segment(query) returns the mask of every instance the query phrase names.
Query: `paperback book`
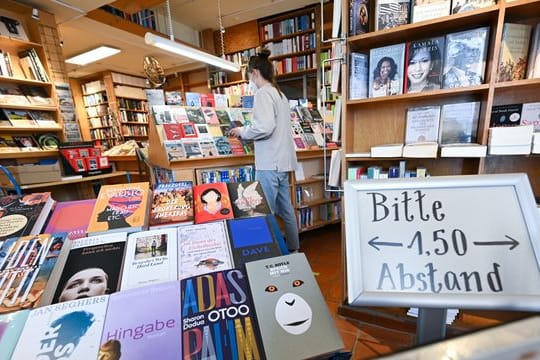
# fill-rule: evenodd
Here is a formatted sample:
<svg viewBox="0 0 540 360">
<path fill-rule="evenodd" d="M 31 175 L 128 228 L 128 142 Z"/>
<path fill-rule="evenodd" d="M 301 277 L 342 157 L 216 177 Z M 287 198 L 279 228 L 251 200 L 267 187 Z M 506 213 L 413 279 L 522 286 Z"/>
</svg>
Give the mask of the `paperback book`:
<svg viewBox="0 0 540 360">
<path fill-rule="evenodd" d="M 181 223 L 192 223 L 194 219 L 193 188 L 193 181 L 178 181 L 180 182 L 158 183 L 153 191 L 152 201 L 149 224 L 151 228 L 171 226 L 175 226 Z"/>
<path fill-rule="evenodd" d="M 352 52 L 350 56 L 349 88 L 349 98 L 352 100 L 368 98 L 369 67 L 369 59 L 368 55 L 356 52 Z"/>
<path fill-rule="evenodd" d="M 407 111 L 405 144 L 408 144 L 422 142 L 437 142 L 439 133 L 440 111 L 440 106 L 427 106 L 425 107 L 421 107 L 409 108 Z"/>
<path fill-rule="evenodd" d="M 528 61 L 529 44 L 532 26 L 526 24 L 510 23 L 504 23 L 498 67 L 497 80 L 498 82 L 524 79 L 526 74 L 526 69 Z"/>
<path fill-rule="evenodd" d="M 201 107 L 202 105 L 201 98 L 199 93 L 191 92 L 185 92 L 185 94 L 186 106 L 193 107 Z"/>
<path fill-rule="evenodd" d="M 44 234 L 7 239 L 0 248 L 0 313 L 6 313 L 50 304 L 54 293 L 55 285 L 62 271 L 70 247 L 65 238 L 65 233 L 51 234 Z"/>
<path fill-rule="evenodd" d="M 439 145 L 444 145 L 456 143 L 475 143 L 477 140 L 477 132 L 480 107 L 480 102 L 466 102 L 462 103 L 446 104 L 442 106 L 441 115 L 439 141 Z"/>
<path fill-rule="evenodd" d="M 256 313 L 258 318 L 266 356 L 269 359 L 303 359 L 334 352 L 343 348 L 343 343 L 308 262 L 303 252 L 249 262 L 245 265 Z"/>
<path fill-rule="evenodd" d="M 204 124 L 205 120 L 204 115 L 201 108 L 197 107 L 189 106 L 190 107 L 185 107 L 187 115 L 189 121 L 196 124 Z"/>
<path fill-rule="evenodd" d="M 233 211 L 226 183 L 222 182 L 216 182 L 218 183 L 200 184 L 193 187 L 195 211 L 195 223 L 199 224 L 212 221 L 228 219 L 233 218 Z"/>
<path fill-rule="evenodd" d="M 404 67 L 405 49 L 405 44 L 402 43 L 383 47 L 370 49 L 369 68 L 369 97 L 375 97 L 403 94 Z"/>
<path fill-rule="evenodd" d="M 183 226 L 178 228 L 178 279 L 182 279 L 190 277 L 233 268 L 234 265 L 230 248 L 226 226 L 223 220 L 209 223 Z"/>
<path fill-rule="evenodd" d="M 67 232 L 67 238 L 70 240 L 74 240 L 80 238 L 85 237 L 91 215 L 97 199 L 88 199 L 86 200 L 81 200 L 57 202 L 45 229 L 44 232 L 48 234 L 62 232 Z"/>
<path fill-rule="evenodd" d="M 461 13 L 474 10 L 481 8 L 488 7 L 496 4 L 496 0 L 452 0 L 451 14 Z"/>
<path fill-rule="evenodd" d="M 21 310 L 8 314 L 0 315 L 0 349 L 2 349 L 2 353 L 0 357 L 3 360 L 11 359 L 12 354 L 25 324 L 30 310 Z"/>
<path fill-rule="evenodd" d="M 108 295 L 91 298 L 76 300 L 60 304 L 51 305 L 35 309 L 30 312 L 12 357 L 11 360 L 44 359 L 98 359 L 100 339 L 108 304 Z"/>
<path fill-rule="evenodd" d="M 192 277 L 181 280 L 182 298 L 181 309 L 184 326 L 182 332 L 183 359 L 221 359 L 225 360 L 242 359 L 265 359 L 256 313 L 252 302 L 247 279 L 245 273 L 239 269 L 231 269 Z"/>
<path fill-rule="evenodd" d="M 133 233 L 128 235 L 122 272 L 120 290 L 123 290 L 165 282 L 177 280 L 177 228 L 163 228 L 165 229 L 152 230 Z"/>
<path fill-rule="evenodd" d="M 181 354 L 182 345 L 181 336 L 182 323 L 180 309 L 180 281 L 161 283 L 120 292 L 113 294 L 109 297 L 109 303 L 101 337 L 100 354 L 104 354 L 107 349 L 109 354 L 114 354 L 115 350 L 118 357 L 110 357 L 106 359 L 129 359 L 133 360 L 154 359 L 160 359 L 175 360 L 183 358 Z"/>
<path fill-rule="evenodd" d="M 185 156 L 185 158 L 189 159 L 196 158 L 202 158 L 203 156 L 202 150 L 198 140 L 196 139 L 184 139 L 182 142 L 183 149 Z"/>
<path fill-rule="evenodd" d="M 127 235 L 126 231 L 78 239 L 71 241 L 71 249 L 68 255 L 59 281 L 56 286 L 52 303 L 56 303 L 102 295 L 110 294 L 119 290 L 121 272 Z"/>
<path fill-rule="evenodd" d="M 257 181 L 250 181 L 246 182 L 233 182 L 227 183 L 228 192 L 231 199 L 232 207 L 234 215 L 234 218 L 240 218 L 270 214 L 271 211 L 265 197 L 261 184 Z"/>
<path fill-rule="evenodd" d="M 353 36 L 369 32 L 369 0 L 349 0 L 349 36 Z"/>
<path fill-rule="evenodd" d="M 163 143 L 167 156 L 167 158 L 169 162 L 178 161 L 186 158 L 186 157 L 183 145 L 181 140 L 177 141 L 164 141 Z"/>
<path fill-rule="evenodd" d="M 479 85 L 484 82 L 484 77 L 486 62 L 489 32 L 489 27 L 483 27 L 455 33 L 447 34 L 445 44 L 445 53 L 443 75 L 443 88 L 452 88 Z"/>
<path fill-rule="evenodd" d="M 87 231 L 88 235 L 92 235 L 109 232 L 120 232 L 127 231 L 132 232 L 146 229 L 148 225 L 148 215 L 150 207 L 150 191 L 148 182 L 106 185 L 101 186 L 90 220 Z"/>
<path fill-rule="evenodd" d="M 412 0 L 413 4 L 411 14 L 411 23 L 415 23 L 429 20 L 441 17 L 448 16 L 450 13 L 451 4 L 451 0 L 422 1 L 418 1 Z"/>
</svg>

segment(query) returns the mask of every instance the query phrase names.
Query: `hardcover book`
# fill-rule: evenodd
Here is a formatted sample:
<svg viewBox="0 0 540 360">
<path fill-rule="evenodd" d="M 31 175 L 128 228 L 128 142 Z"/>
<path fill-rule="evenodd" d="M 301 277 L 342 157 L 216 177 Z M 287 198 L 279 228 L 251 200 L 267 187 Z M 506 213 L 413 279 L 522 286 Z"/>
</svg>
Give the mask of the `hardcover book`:
<svg viewBox="0 0 540 360">
<path fill-rule="evenodd" d="M 34 120 L 29 111 L 24 110 L 2 109 L 1 110 L 13 127 L 36 127 L 37 125 L 36 121 Z"/>
<path fill-rule="evenodd" d="M 163 228 L 165 229 L 152 230 L 134 233 L 128 235 L 121 280 L 120 290 L 124 290 L 164 282 L 177 280 L 177 228 Z"/>
<path fill-rule="evenodd" d="M 349 98 L 352 100 L 368 98 L 369 66 L 369 59 L 368 55 L 356 52 L 352 52 L 350 56 L 349 87 Z"/>
<path fill-rule="evenodd" d="M 181 91 L 165 91 L 165 100 L 167 105 L 177 105 L 182 106 L 183 104 L 182 95 Z"/>
<path fill-rule="evenodd" d="M 349 36 L 353 36 L 369 32 L 369 0 L 349 0 Z"/>
<path fill-rule="evenodd" d="M 2 354 L 0 358 L 3 360 L 11 359 L 12 354 L 25 324 L 30 310 L 22 310 L 8 314 L 0 315 L 0 349 L 2 349 Z"/>
<path fill-rule="evenodd" d="M 41 193 L 36 193 L 21 195 L 8 195 L 0 198 L 0 206 L 2 210 L 0 213 L 0 241 L 4 240 L 11 237 L 16 237 L 28 235 L 35 235 L 40 233 L 49 215 L 54 203 L 50 192 L 45 192 Z"/>
<path fill-rule="evenodd" d="M 100 296 L 92 298 L 76 300 L 60 304 L 51 305 L 33 310 L 30 312 L 12 357 L 11 360 L 44 359 L 98 359 L 100 339 L 108 304 L 108 296 Z"/>
<path fill-rule="evenodd" d="M 116 350 L 117 357 L 101 357 L 98 359 L 129 359 L 133 360 L 154 359 L 162 359 L 175 360 L 183 358 L 181 354 L 182 345 L 181 336 L 182 323 L 180 309 L 180 282 L 174 281 L 128 290 L 113 294 L 109 298 L 109 302 L 101 339 L 100 355 L 106 353 L 112 356 Z"/>
<path fill-rule="evenodd" d="M 405 44 L 402 43 L 378 48 L 374 48 L 370 50 L 369 67 L 369 97 L 378 97 L 383 96 L 398 95 L 403 93 L 404 68 L 405 48 Z"/>
<path fill-rule="evenodd" d="M 530 42 L 530 49 L 528 57 L 527 74 L 527 79 L 537 78 L 540 77 L 540 22 L 535 26 Z"/>
<path fill-rule="evenodd" d="M 409 23 L 409 13 L 411 4 L 411 0 L 375 0 L 375 31 L 378 31 L 392 28 Z"/>
<path fill-rule="evenodd" d="M 195 223 L 198 224 L 211 221 L 229 219 L 233 218 L 233 212 L 231 202 L 226 183 L 219 182 L 218 183 L 202 184 L 196 185 L 193 187 L 195 210 Z"/>
<path fill-rule="evenodd" d="M 246 276 L 242 270 L 232 269 L 188 278 L 181 281 L 182 297 L 182 321 L 190 326 L 184 326 L 182 333 L 183 353 L 183 359 L 221 359 L 225 360 L 242 359 L 265 359 L 256 313 L 253 306 Z M 227 316 L 216 316 L 217 313 L 222 314 L 227 314 Z"/>
<path fill-rule="evenodd" d="M 222 221 L 218 221 L 209 223 L 183 226 L 178 228 L 178 279 L 182 279 L 190 277 L 233 268 L 234 266 L 225 223 Z"/>
<path fill-rule="evenodd" d="M 215 109 L 216 117 L 217 122 L 212 123 L 215 124 L 227 124 L 231 123 L 232 119 L 232 116 L 228 116 L 233 109 L 229 109 L 229 111 L 226 110 L 228 109 Z M 243 117 L 242 117 L 240 109 L 234 109 L 239 111 L 233 112 L 236 114 L 234 120 L 238 120 L 243 121 Z"/>
<path fill-rule="evenodd" d="M 522 107 L 522 114 L 521 118 L 520 125 L 534 125 L 534 132 L 540 132 L 540 102 L 536 102 L 532 103 L 524 103 Z"/>
<path fill-rule="evenodd" d="M 61 273 L 71 244 L 65 240 L 66 233 L 52 234 L 44 234 L 7 239 L 0 248 L 0 313 L 6 313 L 50 304 L 54 293 L 56 283 Z"/>
<path fill-rule="evenodd" d="M 196 124 L 206 124 L 205 120 L 204 115 L 201 108 L 199 107 L 193 107 L 189 106 L 191 107 L 185 107 L 187 115 L 189 121 Z"/>
<path fill-rule="evenodd" d="M 475 143 L 477 140 L 477 132 L 480 107 L 480 102 L 467 102 L 463 103 L 446 104 L 442 106 L 441 113 L 439 144 L 442 145 L 457 143 Z"/>
<path fill-rule="evenodd" d="M 67 232 L 67 238 L 70 240 L 74 240 L 80 238 L 85 237 L 91 215 L 97 199 L 88 199 L 86 200 L 82 200 L 57 202 L 45 229 L 44 232 L 50 234 L 60 232 Z"/>
<path fill-rule="evenodd" d="M 343 343 L 308 262 L 303 252 L 288 255 L 249 262 L 245 264 L 250 287 L 263 341 L 266 357 L 270 359 L 303 359 L 330 353 L 343 348 Z"/>
<path fill-rule="evenodd" d="M 60 278 L 56 286 L 52 303 L 59 303 L 77 299 L 82 299 L 90 297 L 109 294 L 119 290 L 121 272 L 127 235 L 126 232 L 115 233 L 77 239 L 71 242 L 71 247 Z"/>
<path fill-rule="evenodd" d="M 87 231 L 88 235 L 92 235 L 102 233 L 114 231 L 125 231 L 132 232 L 146 229 L 148 225 L 148 216 L 150 205 L 150 191 L 148 182 L 140 182 L 124 184 L 102 185 L 98 194 Z"/>
<path fill-rule="evenodd" d="M 255 217 L 243 218 L 227 220 L 228 229 L 230 241 L 231 250 L 236 268 L 241 268 L 247 262 L 282 255 L 279 246 L 270 229 L 266 216 L 257 216 Z"/>
<path fill-rule="evenodd" d="M 498 82 L 524 79 L 528 61 L 529 43 L 532 26 L 526 24 L 508 23 L 504 23 L 503 32 L 498 67 L 497 80 Z"/>
<path fill-rule="evenodd" d="M 479 85 L 484 82 L 484 77 L 486 62 L 489 31 L 489 27 L 483 27 L 455 33 L 447 34 L 445 44 L 445 56 L 443 74 L 443 88 L 452 88 Z"/>
<path fill-rule="evenodd" d="M 162 183 L 156 184 L 155 188 L 153 192 L 149 224 L 151 228 L 177 225 L 181 223 L 190 223 L 194 221 L 193 185 L 192 181 L 180 181 L 178 182 Z"/>
<path fill-rule="evenodd" d="M 55 105 L 52 99 L 47 93 L 44 88 L 39 86 L 27 85 L 22 84 L 18 86 L 32 105 L 38 105 L 53 106 Z"/>
<path fill-rule="evenodd" d="M 506 104 L 504 105 L 494 105 L 491 110 L 490 127 L 511 126 L 519 126 L 521 122 L 521 116 L 523 104 Z"/>
<path fill-rule="evenodd" d="M 186 110 L 184 107 L 180 106 L 169 106 L 170 113 L 174 122 L 179 123 L 184 123 L 189 121 Z"/>
<path fill-rule="evenodd" d="M 411 93 L 427 91 L 433 90 L 441 88 L 442 78 L 442 72 L 445 37 L 435 37 L 426 39 L 408 42 L 406 46 L 406 53 L 404 85 L 404 92 Z"/>
<path fill-rule="evenodd" d="M 247 181 L 243 182 L 233 182 L 227 183 L 228 192 L 231 199 L 232 207 L 234 215 L 234 218 L 242 218 L 256 216 L 266 215 L 271 213 L 271 211 L 264 194 L 261 184 L 257 181 Z"/>
<path fill-rule="evenodd" d="M 0 83 L 0 104 L 17 105 L 29 105 L 29 101 L 24 95 L 20 88 L 14 84 L 8 83 Z"/>
<path fill-rule="evenodd" d="M 427 106 L 425 107 L 421 107 L 409 108 L 407 111 L 405 144 L 408 144 L 422 142 L 437 142 L 439 133 L 440 111 L 440 106 Z"/>
<path fill-rule="evenodd" d="M 152 109 L 154 120 L 157 125 L 176 123 L 171 114 L 171 107 L 167 105 L 154 105 L 153 104 Z"/>
<path fill-rule="evenodd" d="M 419 22 L 433 19 L 450 15 L 451 0 L 422 1 L 421 1 L 412 0 L 413 2 L 411 14 L 411 23 L 415 23 Z"/>
<path fill-rule="evenodd" d="M 198 138 L 201 139 L 207 140 L 212 138 L 212 134 L 210 132 L 209 125 L 205 124 L 195 124 L 196 132 L 198 134 Z"/>
<path fill-rule="evenodd" d="M 215 107 L 218 108 L 227 108 L 228 106 L 227 95 L 225 94 L 212 94 L 214 95 L 215 103 Z"/>
</svg>

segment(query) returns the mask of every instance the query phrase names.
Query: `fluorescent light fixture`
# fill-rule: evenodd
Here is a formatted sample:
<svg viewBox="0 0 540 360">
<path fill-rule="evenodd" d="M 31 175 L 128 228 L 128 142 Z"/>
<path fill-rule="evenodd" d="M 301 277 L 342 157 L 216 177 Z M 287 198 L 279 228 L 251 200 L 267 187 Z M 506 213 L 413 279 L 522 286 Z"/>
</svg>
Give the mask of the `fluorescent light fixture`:
<svg viewBox="0 0 540 360">
<path fill-rule="evenodd" d="M 78 55 L 72 57 L 65 60 L 65 62 L 78 65 L 85 65 L 108 57 L 117 54 L 122 50 L 106 46 L 100 46 L 100 47 L 93 49 Z"/>
<path fill-rule="evenodd" d="M 229 71 L 238 72 L 240 71 L 240 65 L 235 63 L 213 55 L 190 46 L 161 37 L 149 32 L 145 33 L 145 43 L 176 54 L 209 64 Z"/>
</svg>

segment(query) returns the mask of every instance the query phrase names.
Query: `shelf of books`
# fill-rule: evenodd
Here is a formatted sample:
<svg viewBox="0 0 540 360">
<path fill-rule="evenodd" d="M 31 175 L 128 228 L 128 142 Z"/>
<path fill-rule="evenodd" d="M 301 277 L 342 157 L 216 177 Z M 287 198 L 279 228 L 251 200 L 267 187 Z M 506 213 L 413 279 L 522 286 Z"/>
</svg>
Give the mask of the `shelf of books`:
<svg viewBox="0 0 540 360">
<path fill-rule="evenodd" d="M 5 24 L 11 24 L 10 28 L 4 27 L 0 29 L 0 159 L 9 159 L 28 160 L 58 155 L 57 151 L 51 150 L 52 138 L 56 144 L 62 139 L 62 124 L 59 114 L 55 92 L 49 73 L 49 66 L 35 21 L 27 21 L 31 14 L 18 13 L 0 9 L 0 14 Z"/>
<path fill-rule="evenodd" d="M 536 198 L 540 199 L 540 157 L 533 155 L 539 151 L 540 113 L 540 30 L 540 1 L 447 1 L 424 3 L 402 0 L 383 0 L 372 2 L 354 0 L 341 9 L 348 31 L 347 56 L 350 61 L 344 68 L 342 79 L 345 92 L 343 99 L 343 179 L 360 180 L 447 175 L 468 175 L 513 172 L 527 172 Z M 367 6 L 374 16 L 373 21 L 363 21 L 359 9 Z"/>
</svg>

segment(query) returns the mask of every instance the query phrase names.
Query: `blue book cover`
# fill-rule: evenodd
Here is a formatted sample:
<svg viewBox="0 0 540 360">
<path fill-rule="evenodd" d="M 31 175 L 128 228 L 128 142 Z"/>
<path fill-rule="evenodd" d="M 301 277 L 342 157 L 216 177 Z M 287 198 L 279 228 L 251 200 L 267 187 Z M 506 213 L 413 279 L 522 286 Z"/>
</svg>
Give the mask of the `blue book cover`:
<svg viewBox="0 0 540 360">
<path fill-rule="evenodd" d="M 182 346 L 180 333 L 182 326 L 180 314 L 180 281 L 171 281 L 119 292 L 111 295 L 109 301 L 106 318 L 101 337 L 101 347 L 102 351 L 107 347 L 121 350 L 121 359 L 139 360 L 148 359 L 174 360 L 182 358 L 181 353 Z"/>
<path fill-rule="evenodd" d="M 9 360 L 16 345 L 27 318 L 30 310 L 22 310 L 10 314 L 0 315 L 0 360 Z"/>
<path fill-rule="evenodd" d="M 182 294 L 181 313 L 183 325 L 182 334 L 183 359 L 199 360 L 208 359 L 230 360 L 235 359 L 265 359 L 257 318 L 248 285 L 248 280 L 244 271 L 237 269 L 230 269 L 188 278 L 181 280 L 181 290 Z"/>
<path fill-rule="evenodd" d="M 242 267 L 246 262 L 263 259 L 271 257 L 280 256 L 281 252 L 278 244 L 273 235 L 267 222 L 266 217 L 262 216 L 252 217 L 227 220 L 228 229 L 230 238 L 231 250 L 236 268 Z"/>
<path fill-rule="evenodd" d="M 199 93 L 191 92 L 186 92 L 185 94 L 186 106 L 196 107 L 200 107 L 202 106 L 200 94 Z"/>
<path fill-rule="evenodd" d="M 243 108 L 253 108 L 254 100 L 254 96 L 252 95 L 243 95 L 241 98 L 242 109 Z"/>
</svg>

